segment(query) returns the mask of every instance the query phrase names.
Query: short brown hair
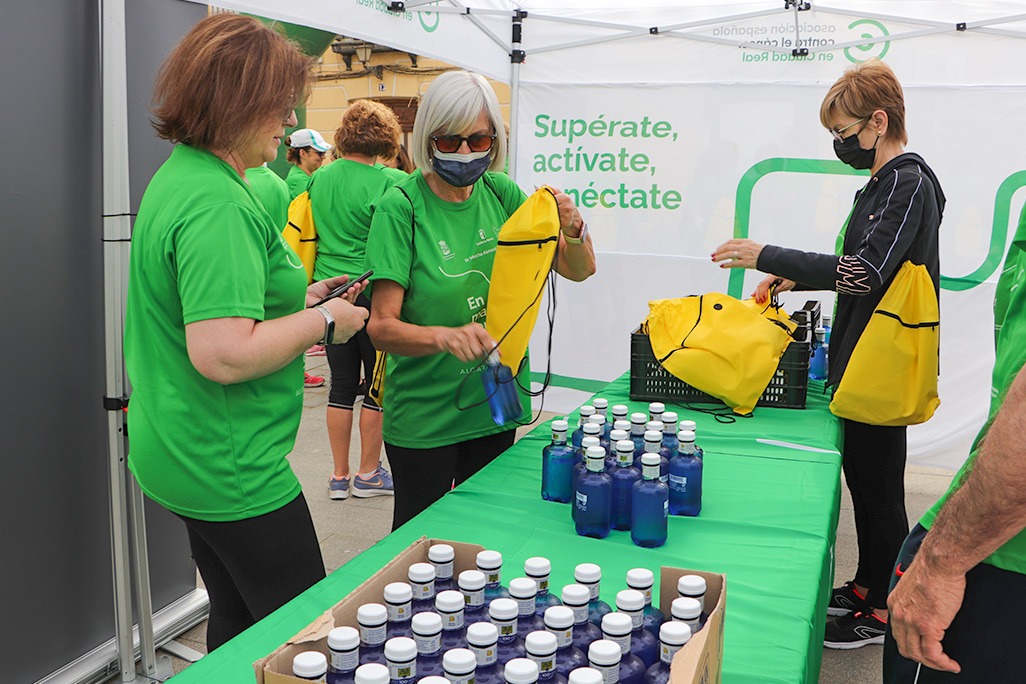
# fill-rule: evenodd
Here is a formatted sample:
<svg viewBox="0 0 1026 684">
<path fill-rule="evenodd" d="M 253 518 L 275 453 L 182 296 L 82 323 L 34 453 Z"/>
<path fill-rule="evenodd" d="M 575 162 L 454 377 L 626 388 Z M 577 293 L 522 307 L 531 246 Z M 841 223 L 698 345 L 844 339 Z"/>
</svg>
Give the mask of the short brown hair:
<svg viewBox="0 0 1026 684">
<path fill-rule="evenodd" d="M 834 114 L 838 113 L 857 119 L 869 118 L 875 110 L 882 110 L 888 114 L 887 138 L 898 141 L 903 145 L 907 143 L 907 134 L 905 126 L 905 111 L 902 88 L 891 68 L 879 59 L 873 58 L 863 62 L 857 63 L 848 68 L 829 90 L 821 106 L 820 115 L 822 126 L 831 128 Z"/>
<path fill-rule="evenodd" d="M 236 14 L 216 14 L 208 17 L 196 24 L 176 47 L 160 69 L 154 91 L 153 124 L 159 136 L 168 140 L 211 149 L 232 150 L 273 117 L 285 119 L 305 94 L 310 77 L 311 59 L 303 55 L 293 43 L 255 18 Z"/>
<path fill-rule="evenodd" d="M 311 146 L 295 147 L 291 147 L 291 136 L 287 136 L 283 141 L 286 145 L 287 149 L 286 154 L 286 159 L 290 164 L 299 165 L 301 161 L 301 150 L 312 150 L 318 153 L 323 157 L 323 153 L 315 149 Z"/>
<path fill-rule="evenodd" d="M 334 143 L 340 155 L 359 154 L 376 157 L 390 158 L 396 156 L 402 131 L 396 115 L 392 109 L 382 103 L 371 100 L 364 99 L 353 102 L 343 116 L 335 134 Z"/>
</svg>

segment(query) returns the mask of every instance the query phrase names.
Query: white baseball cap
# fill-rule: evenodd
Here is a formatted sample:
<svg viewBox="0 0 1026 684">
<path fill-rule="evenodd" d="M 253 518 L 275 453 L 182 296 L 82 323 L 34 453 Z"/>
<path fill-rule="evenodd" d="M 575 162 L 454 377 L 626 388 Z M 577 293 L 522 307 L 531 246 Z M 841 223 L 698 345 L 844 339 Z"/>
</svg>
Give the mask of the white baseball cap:
<svg viewBox="0 0 1026 684">
<path fill-rule="evenodd" d="M 312 129 L 299 129 L 290 134 L 289 143 L 292 148 L 312 147 L 321 152 L 325 152 L 332 148 L 317 131 Z"/>
</svg>

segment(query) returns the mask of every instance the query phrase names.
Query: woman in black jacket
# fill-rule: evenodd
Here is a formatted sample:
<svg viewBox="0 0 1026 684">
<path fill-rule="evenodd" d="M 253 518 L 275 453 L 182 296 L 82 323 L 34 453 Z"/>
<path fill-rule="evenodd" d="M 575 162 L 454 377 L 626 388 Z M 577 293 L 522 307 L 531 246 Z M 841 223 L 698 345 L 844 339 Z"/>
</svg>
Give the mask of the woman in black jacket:
<svg viewBox="0 0 1026 684">
<path fill-rule="evenodd" d="M 934 173 L 918 155 L 903 151 L 907 139 L 903 95 L 900 84 L 887 64 L 874 59 L 850 67 L 829 91 L 821 106 L 820 119 L 833 136 L 836 156 L 855 169 L 870 169 L 871 178 L 855 197 L 854 206 L 838 241 L 838 254 L 809 253 L 741 239 L 731 240 L 718 247 L 712 258 L 724 268 L 753 268 L 769 274 L 756 288 L 756 301 L 765 302 L 772 284 L 781 279 L 777 292 L 793 289 L 837 291 L 837 302 L 830 343 L 829 386 L 838 386 L 853 349 L 902 263 L 925 264 L 939 295 L 938 231 L 945 199 Z M 887 618 L 886 597 L 893 563 L 908 531 L 903 481 L 906 452 L 906 428 L 870 425 L 843 419 L 842 471 L 852 496 L 859 551 L 859 565 L 854 579 L 833 591 L 827 612 L 839 618 L 826 626 L 825 646 L 847 649 L 883 642 Z"/>
</svg>

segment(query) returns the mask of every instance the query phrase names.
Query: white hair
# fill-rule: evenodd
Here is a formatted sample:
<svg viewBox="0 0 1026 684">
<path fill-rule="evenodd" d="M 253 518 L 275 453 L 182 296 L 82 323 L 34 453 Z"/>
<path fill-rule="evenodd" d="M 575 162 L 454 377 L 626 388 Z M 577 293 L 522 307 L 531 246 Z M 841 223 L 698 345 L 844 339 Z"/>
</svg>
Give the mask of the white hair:
<svg viewBox="0 0 1026 684">
<path fill-rule="evenodd" d="M 479 115 L 484 112 L 496 137 L 491 149 L 491 161 L 488 171 L 505 170 L 507 151 L 507 138 L 499 104 L 494 91 L 482 75 L 466 71 L 450 71 L 442 74 L 431 84 L 419 103 L 412 134 L 411 149 L 414 164 L 426 172 L 433 172 L 433 151 L 431 135 L 460 134 L 475 124 Z"/>
</svg>

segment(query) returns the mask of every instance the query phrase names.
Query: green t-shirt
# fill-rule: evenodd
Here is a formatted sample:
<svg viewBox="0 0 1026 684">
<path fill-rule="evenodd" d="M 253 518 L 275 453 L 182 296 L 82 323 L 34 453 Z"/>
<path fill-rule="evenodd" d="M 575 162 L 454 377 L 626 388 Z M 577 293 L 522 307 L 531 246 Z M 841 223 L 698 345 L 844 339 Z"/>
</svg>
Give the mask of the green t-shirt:
<svg viewBox="0 0 1026 684">
<path fill-rule="evenodd" d="M 314 275 L 314 281 L 345 274 L 354 278 L 364 273 L 364 259 L 374 203 L 396 182 L 394 178 L 369 165 L 345 159 L 339 159 L 315 172 L 310 182 L 310 198 L 318 239 Z"/>
<path fill-rule="evenodd" d="M 391 280 L 406 289 L 400 320 L 420 326 L 458 327 L 474 322 L 485 324 L 488 290 L 499 228 L 527 197 L 507 176 L 491 173 L 475 184 L 470 198 L 462 203 L 447 202 L 435 196 L 418 170 L 384 194 L 375 210 L 367 246 L 366 267 L 375 271 L 370 280 Z M 389 353 L 384 388 L 385 411 L 382 435 L 389 443 L 408 448 L 429 448 L 456 443 L 510 429 L 513 425 L 497 426 L 492 420 L 479 374 L 480 362 L 463 363 L 447 352 L 420 357 L 403 357 Z M 525 419 L 530 417 L 530 399 L 521 393 Z M 526 362 L 519 381 L 526 386 L 530 376 Z M 515 371 L 520 360 L 503 359 Z M 467 410 L 457 409 L 457 400 L 462 407 L 478 404 Z"/>
<path fill-rule="evenodd" d="M 297 165 L 292 165 L 286 179 L 289 190 L 290 197 L 290 201 L 294 199 L 307 190 L 311 177 Z"/>
<path fill-rule="evenodd" d="M 280 230 L 286 226 L 288 218 L 288 210 L 290 202 L 290 192 L 287 184 L 277 173 L 265 166 L 246 169 L 246 179 L 257 198 Z"/>
<path fill-rule="evenodd" d="M 920 522 L 928 530 L 940 509 L 971 469 L 982 440 L 1003 402 L 1009 387 L 1026 361 L 1026 286 L 1026 235 L 1026 209 L 1023 210 L 1014 240 L 1009 248 L 995 294 L 995 363 L 992 377 L 991 404 L 988 420 L 977 436 L 969 457 L 954 479 L 948 491 L 923 517 Z M 984 561 L 1001 569 L 1026 574 L 1026 529 L 1013 537 Z"/>
<path fill-rule="evenodd" d="M 303 308 L 307 278 L 299 258 L 284 241 L 279 229 L 238 173 L 210 152 L 179 144 L 151 181 L 142 200 L 132 238 L 124 343 L 127 372 L 133 387 L 128 414 L 131 439 L 128 463 L 146 494 L 176 514 L 208 521 L 233 521 L 268 513 L 292 501 L 300 492 L 300 485 L 285 457 L 293 448 L 303 408 L 303 357 L 264 377 L 225 386 L 203 377 L 189 361 L 184 325 L 197 321 L 238 316 L 261 321 L 286 316 Z"/>
<path fill-rule="evenodd" d="M 393 182 L 397 182 L 404 179 L 409 176 L 406 172 L 394 167 L 390 167 L 380 163 L 376 163 L 375 167 L 393 179 Z"/>
</svg>

